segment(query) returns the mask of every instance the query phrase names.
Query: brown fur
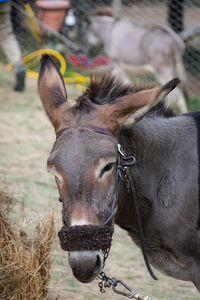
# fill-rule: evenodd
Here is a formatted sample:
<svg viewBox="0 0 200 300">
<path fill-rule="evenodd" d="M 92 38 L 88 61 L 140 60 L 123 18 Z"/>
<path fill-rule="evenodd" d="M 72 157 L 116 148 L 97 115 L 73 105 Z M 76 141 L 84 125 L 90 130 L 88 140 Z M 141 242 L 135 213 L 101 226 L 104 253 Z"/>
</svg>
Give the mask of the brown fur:
<svg viewBox="0 0 200 300">
<path fill-rule="evenodd" d="M 82 202 L 76 201 L 77 202 L 73 203 L 72 208 L 71 217 L 70 221 L 75 220 L 79 220 L 84 219 L 88 221 L 88 224 L 92 224 L 97 225 L 99 224 L 99 221 L 96 215 L 94 214 L 93 213 L 90 208 L 89 209 L 86 203 L 85 206 Z"/>
</svg>

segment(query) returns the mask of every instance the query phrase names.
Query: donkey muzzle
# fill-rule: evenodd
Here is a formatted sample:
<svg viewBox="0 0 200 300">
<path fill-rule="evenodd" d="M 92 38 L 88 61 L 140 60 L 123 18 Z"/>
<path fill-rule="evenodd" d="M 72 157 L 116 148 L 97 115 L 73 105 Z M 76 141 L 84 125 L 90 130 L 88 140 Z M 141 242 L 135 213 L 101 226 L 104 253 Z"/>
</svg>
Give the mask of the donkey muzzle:
<svg viewBox="0 0 200 300">
<path fill-rule="evenodd" d="M 68 257 L 69 264 L 72 270 L 74 277 L 78 280 L 84 283 L 88 283 L 90 282 L 98 276 L 101 271 L 103 267 L 103 252 L 100 250 L 95 250 L 97 251 L 91 250 L 92 251 L 86 250 L 88 251 L 75 251 L 69 252 Z"/>
<path fill-rule="evenodd" d="M 114 230 L 113 226 L 109 226 L 85 225 L 77 226 L 63 226 L 58 235 L 60 240 L 61 248 L 64 250 L 69 252 L 68 260 L 73 272 L 75 278 L 84 283 L 90 282 L 99 275 L 102 269 L 104 264 L 104 258 L 103 251 L 104 251 L 110 248 L 112 240 L 112 235 Z"/>
</svg>

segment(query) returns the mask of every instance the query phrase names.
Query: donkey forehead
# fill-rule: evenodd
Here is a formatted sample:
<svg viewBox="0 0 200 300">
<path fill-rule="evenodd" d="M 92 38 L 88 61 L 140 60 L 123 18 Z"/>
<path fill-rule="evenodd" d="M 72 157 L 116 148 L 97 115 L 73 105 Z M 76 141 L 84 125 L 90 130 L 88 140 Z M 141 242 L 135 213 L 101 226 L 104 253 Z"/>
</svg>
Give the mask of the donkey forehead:
<svg viewBox="0 0 200 300">
<path fill-rule="evenodd" d="M 68 132 L 59 137 L 56 141 L 50 155 L 48 159 L 48 167 L 55 166 L 57 169 L 62 170 L 66 168 L 69 170 L 71 166 L 74 170 L 78 165 L 80 170 L 80 166 L 86 166 L 88 167 L 93 165 L 99 161 L 103 159 L 106 161 L 115 159 L 117 151 L 116 142 L 114 138 L 102 134 L 90 132 L 89 130 L 73 130 L 72 132 Z"/>
</svg>

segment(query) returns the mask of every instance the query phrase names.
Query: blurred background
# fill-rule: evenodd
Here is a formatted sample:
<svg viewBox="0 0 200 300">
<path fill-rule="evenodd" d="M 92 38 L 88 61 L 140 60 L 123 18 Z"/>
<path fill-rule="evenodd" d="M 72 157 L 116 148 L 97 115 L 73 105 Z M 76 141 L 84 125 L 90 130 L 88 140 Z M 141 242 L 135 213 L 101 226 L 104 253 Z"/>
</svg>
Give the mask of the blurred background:
<svg viewBox="0 0 200 300">
<path fill-rule="evenodd" d="M 103 49 L 96 49 L 92 52 L 89 48 L 86 40 L 87 30 L 90 23 L 91 14 L 98 6 L 106 6 L 113 7 L 115 12 L 116 17 L 123 16 L 129 16 L 138 24 L 145 25 L 164 24 L 170 26 L 173 30 L 179 34 L 184 31 L 198 27 L 198 31 L 194 30 L 194 34 L 185 40 L 186 46 L 184 57 L 184 64 L 187 71 L 188 83 L 192 95 L 198 97 L 200 89 L 200 27 L 200 2 L 197 0 L 145 0 L 138 1 L 134 0 L 119 0 L 115 1 L 109 0 L 100 0 L 94 1 L 90 0 L 50 1 L 46 0 L 40 1 L 28 0 L 30 1 L 16 0 L 12 0 L 12 21 L 14 30 L 21 47 L 23 56 L 41 48 L 53 48 L 63 54 L 69 65 L 68 71 L 70 71 L 70 67 L 78 67 L 78 71 L 87 71 L 91 66 L 91 62 L 96 66 L 109 63 L 104 56 Z M 1 53 L 0 61 L 4 61 Z M 150 78 L 144 74 L 143 78 Z M 151 80 L 153 75 L 149 75 Z M 59 4 L 63 1 L 63 5 Z"/>
</svg>

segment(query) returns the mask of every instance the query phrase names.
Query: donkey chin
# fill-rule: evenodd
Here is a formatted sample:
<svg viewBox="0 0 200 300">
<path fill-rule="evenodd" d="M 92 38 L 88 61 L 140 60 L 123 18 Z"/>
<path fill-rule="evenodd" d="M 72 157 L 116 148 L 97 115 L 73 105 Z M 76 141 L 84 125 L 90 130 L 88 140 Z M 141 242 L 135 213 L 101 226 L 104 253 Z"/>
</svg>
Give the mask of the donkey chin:
<svg viewBox="0 0 200 300">
<path fill-rule="evenodd" d="M 101 271 L 103 267 L 103 263 L 104 259 L 103 258 L 103 254 L 102 250 L 88 250 L 84 251 L 82 250 L 80 251 L 72 251 L 68 252 L 68 258 L 69 264 L 73 272 L 74 277 L 78 280 L 83 283 L 88 283 L 95 279 L 99 274 Z"/>
</svg>

